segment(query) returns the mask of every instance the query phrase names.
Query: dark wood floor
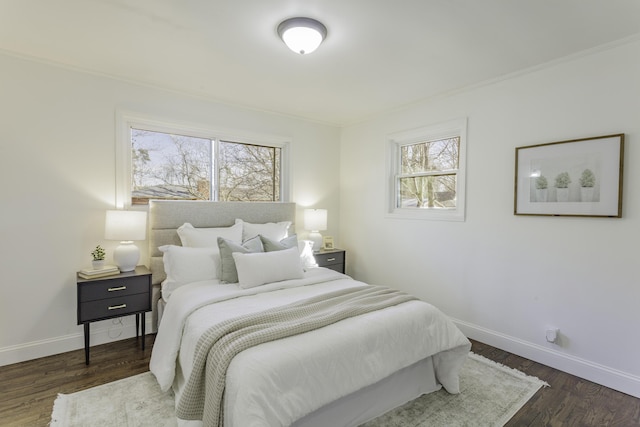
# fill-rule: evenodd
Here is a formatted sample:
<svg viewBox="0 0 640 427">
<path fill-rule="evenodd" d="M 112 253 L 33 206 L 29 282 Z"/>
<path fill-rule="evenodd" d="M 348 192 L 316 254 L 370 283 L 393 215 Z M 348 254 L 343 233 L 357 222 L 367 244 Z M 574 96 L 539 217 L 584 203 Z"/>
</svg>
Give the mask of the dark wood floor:
<svg viewBox="0 0 640 427">
<path fill-rule="evenodd" d="M 85 366 L 83 349 L 8 366 L 0 367 L 0 426 L 47 426 L 50 420 L 52 405 L 58 393 L 71 393 L 147 371 L 151 349 L 155 336 L 149 335 L 146 339 L 146 351 L 141 351 L 139 339 L 128 339 L 91 348 L 91 365 Z M 542 388 L 512 419 L 506 426 L 612 426 L 621 427 L 640 426 L 640 400 L 478 342 L 474 341 L 472 351 L 495 361 L 535 376 L 549 383 L 550 387 Z"/>
<path fill-rule="evenodd" d="M 91 347 L 89 366 L 85 365 L 84 350 L 79 350 L 11 365 L 0 367 L 0 426 L 47 426 L 50 421 L 53 403 L 58 393 L 68 394 L 144 372 L 149 370 L 148 366 L 155 335 L 146 335 L 145 350 L 141 349 L 141 338 L 133 338 Z"/>
<path fill-rule="evenodd" d="M 472 340 L 472 352 L 539 378 L 548 383 L 551 387 L 543 387 L 533 397 L 506 425 L 511 427 L 520 426 L 574 426 L 579 427 L 596 426 L 627 427 L 640 426 L 640 399 L 625 394 L 532 361 Z"/>
</svg>

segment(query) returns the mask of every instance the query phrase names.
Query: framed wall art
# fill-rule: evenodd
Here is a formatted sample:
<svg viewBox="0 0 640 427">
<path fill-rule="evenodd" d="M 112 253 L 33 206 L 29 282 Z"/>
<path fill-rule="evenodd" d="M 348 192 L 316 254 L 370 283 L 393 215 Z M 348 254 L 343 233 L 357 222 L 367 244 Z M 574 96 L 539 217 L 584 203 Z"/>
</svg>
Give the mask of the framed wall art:
<svg viewBox="0 0 640 427">
<path fill-rule="evenodd" d="M 515 171 L 515 192 L 514 215 L 520 215 L 611 217 L 621 218 L 622 214 L 622 194 L 624 147 L 624 134 L 609 135 L 526 146 L 516 148 Z"/>
</svg>

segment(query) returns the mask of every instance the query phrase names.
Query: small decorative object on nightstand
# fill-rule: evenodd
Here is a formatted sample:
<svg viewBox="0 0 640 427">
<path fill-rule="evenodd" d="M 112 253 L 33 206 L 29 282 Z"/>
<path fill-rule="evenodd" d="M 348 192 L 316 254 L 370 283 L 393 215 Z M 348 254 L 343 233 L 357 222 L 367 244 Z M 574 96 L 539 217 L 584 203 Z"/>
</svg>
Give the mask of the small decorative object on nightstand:
<svg viewBox="0 0 640 427">
<path fill-rule="evenodd" d="M 103 268 L 105 263 L 105 261 L 106 251 L 99 245 L 97 245 L 95 249 L 91 252 L 92 260 L 92 266 L 94 270 L 99 270 Z"/>
<path fill-rule="evenodd" d="M 329 268 L 344 274 L 345 273 L 346 257 L 346 253 L 344 249 L 337 249 L 318 251 L 314 251 L 314 257 L 319 267 Z"/>
<path fill-rule="evenodd" d="M 323 236 L 323 241 L 322 250 L 326 251 L 327 250 L 331 250 L 335 249 L 334 246 L 334 241 L 332 236 Z"/>
<path fill-rule="evenodd" d="M 117 274 L 112 276 L 93 279 L 84 279 L 77 276 L 77 322 L 84 325 L 85 364 L 89 365 L 89 351 L 90 323 L 96 321 L 136 314 L 136 338 L 140 329 L 142 338 L 142 349 L 145 350 L 145 312 L 151 311 L 151 273 L 145 266 L 137 266 L 134 271 Z"/>
</svg>

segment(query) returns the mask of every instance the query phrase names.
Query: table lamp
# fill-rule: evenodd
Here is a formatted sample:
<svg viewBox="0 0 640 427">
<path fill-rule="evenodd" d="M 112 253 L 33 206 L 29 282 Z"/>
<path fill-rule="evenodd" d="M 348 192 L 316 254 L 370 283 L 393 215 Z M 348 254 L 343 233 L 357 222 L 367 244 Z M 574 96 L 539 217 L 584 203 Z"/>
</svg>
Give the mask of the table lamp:
<svg viewBox="0 0 640 427">
<path fill-rule="evenodd" d="M 322 243 L 322 236 L 319 232 L 327 229 L 327 209 L 305 209 L 304 214 L 304 225 L 306 230 L 310 230 L 309 240 L 313 241 L 313 250 L 316 251 L 320 250 Z"/>
<path fill-rule="evenodd" d="M 113 258 L 116 265 L 122 272 L 133 271 L 137 265 L 140 257 L 140 253 L 139 248 L 132 242 L 136 240 L 145 240 L 146 236 L 146 222 L 147 216 L 146 212 L 140 211 L 112 210 L 106 211 L 105 232 L 105 239 L 110 240 L 116 240 L 120 241 L 120 245 L 114 250 Z"/>
</svg>

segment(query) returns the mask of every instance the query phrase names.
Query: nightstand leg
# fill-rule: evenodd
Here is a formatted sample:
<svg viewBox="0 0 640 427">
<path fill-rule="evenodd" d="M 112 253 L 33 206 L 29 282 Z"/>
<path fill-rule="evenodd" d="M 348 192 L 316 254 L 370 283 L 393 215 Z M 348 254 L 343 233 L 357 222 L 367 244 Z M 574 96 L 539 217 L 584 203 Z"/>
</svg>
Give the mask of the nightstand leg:
<svg viewBox="0 0 640 427">
<path fill-rule="evenodd" d="M 145 347 L 145 325 L 146 323 L 145 318 L 145 314 L 144 312 L 140 314 L 142 319 L 141 322 L 141 328 L 142 344 L 142 348 L 144 351 Z"/>
<path fill-rule="evenodd" d="M 137 314 L 135 315 L 136 319 L 136 338 L 138 338 L 139 334 L 138 336 L 139 330 L 139 314 Z"/>
<path fill-rule="evenodd" d="M 90 323 L 88 323 L 90 322 L 84 323 L 84 339 L 85 359 L 85 364 L 89 366 L 89 347 L 90 327 Z"/>
</svg>

